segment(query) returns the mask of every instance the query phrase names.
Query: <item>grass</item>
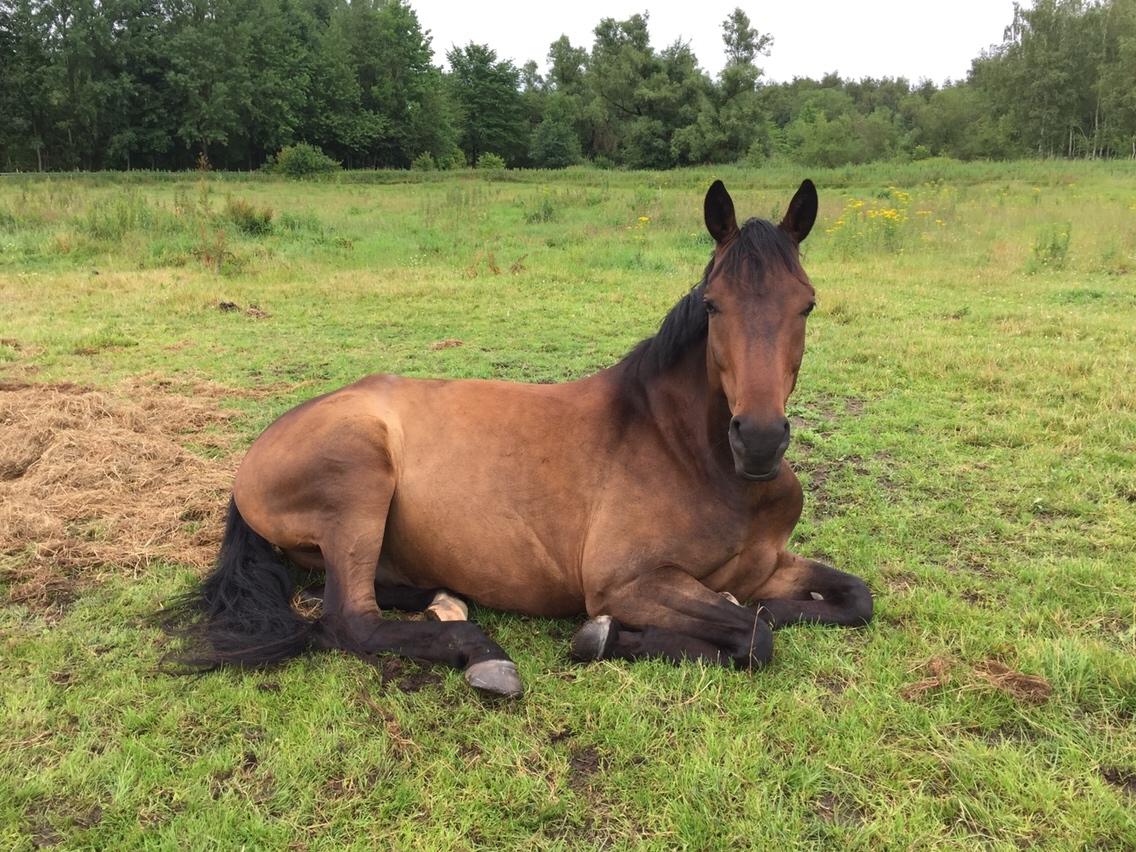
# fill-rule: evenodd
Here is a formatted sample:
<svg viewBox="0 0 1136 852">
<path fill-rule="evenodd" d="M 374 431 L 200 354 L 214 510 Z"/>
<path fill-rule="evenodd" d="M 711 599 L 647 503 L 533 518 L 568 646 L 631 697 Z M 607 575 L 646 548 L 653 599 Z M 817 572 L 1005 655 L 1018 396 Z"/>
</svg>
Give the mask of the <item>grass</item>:
<svg viewBox="0 0 1136 852">
<path fill-rule="evenodd" d="M 160 560 L 86 587 L 63 609 L 0 602 L 0 847 L 400 847 L 991 848 L 1126 849 L 1136 847 L 1136 384 L 1132 329 L 1136 327 L 1136 168 L 1130 163 L 961 164 L 934 162 L 816 172 L 822 214 L 804 259 L 818 291 L 799 388 L 789 407 L 796 426 L 789 456 L 806 484 L 806 509 L 792 547 L 865 577 L 877 595 L 877 620 L 865 630 L 792 629 L 776 634 L 774 665 L 758 674 L 655 663 L 569 666 L 564 649 L 575 624 L 475 610 L 474 616 L 515 656 L 529 692 L 517 705 L 482 704 L 454 672 L 319 654 L 267 672 L 222 672 L 187 681 L 154 674 L 163 639 L 143 619 L 193 576 L 187 566 Z M 0 186 L 0 372 L 12 379 L 116 387 L 136 377 L 186 388 L 203 379 L 226 386 L 240 445 L 293 403 L 373 371 L 559 382 L 609 364 L 647 333 L 700 273 L 710 247 L 700 221 L 702 192 L 720 173 L 742 213 L 770 216 L 786 203 L 803 174 L 775 167 L 671 172 L 350 173 L 303 184 L 255 176 L 96 175 L 6 179 Z M 1053 692 L 1040 703 L 991 682 L 989 661 L 1046 679 Z"/>
</svg>

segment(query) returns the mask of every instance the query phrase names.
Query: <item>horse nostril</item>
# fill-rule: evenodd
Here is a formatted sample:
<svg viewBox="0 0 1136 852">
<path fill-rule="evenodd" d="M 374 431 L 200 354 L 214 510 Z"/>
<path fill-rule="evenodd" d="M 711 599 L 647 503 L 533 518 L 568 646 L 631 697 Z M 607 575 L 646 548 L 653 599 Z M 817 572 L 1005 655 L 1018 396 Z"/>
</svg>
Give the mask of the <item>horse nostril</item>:
<svg viewBox="0 0 1136 852">
<path fill-rule="evenodd" d="M 729 428 L 731 433 L 736 435 L 740 434 L 741 426 L 741 422 L 739 418 L 735 416 L 731 420 Z"/>
<path fill-rule="evenodd" d="M 790 423 L 787 418 L 783 418 L 783 429 L 785 433 L 790 433 Z"/>
</svg>

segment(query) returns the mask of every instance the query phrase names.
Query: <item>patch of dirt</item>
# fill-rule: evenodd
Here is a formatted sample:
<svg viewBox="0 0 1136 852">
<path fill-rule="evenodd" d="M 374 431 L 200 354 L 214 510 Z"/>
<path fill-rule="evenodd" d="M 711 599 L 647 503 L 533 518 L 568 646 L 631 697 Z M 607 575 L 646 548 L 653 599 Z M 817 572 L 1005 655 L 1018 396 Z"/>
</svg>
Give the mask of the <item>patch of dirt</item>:
<svg viewBox="0 0 1136 852">
<path fill-rule="evenodd" d="M 426 687 L 440 684 L 444 678 L 437 672 L 421 666 L 411 661 L 394 656 L 380 655 L 360 655 L 378 669 L 382 688 L 391 685 L 406 693 L 416 692 Z"/>
<path fill-rule="evenodd" d="M 793 429 L 804 427 L 823 434 L 831 433 L 834 423 L 846 418 L 862 416 L 866 406 L 866 400 L 853 396 L 843 397 L 826 394 L 819 394 L 807 400 L 802 400 L 797 406 L 802 412 L 789 417 Z"/>
<path fill-rule="evenodd" d="M 603 768 L 599 752 L 592 746 L 572 748 L 569 758 L 569 776 L 568 783 L 574 789 L 579 789 L 587 785 L 591 776 Z"/>
<path fill-rule="evenodd" d="M 429 349 L 435 351 L 450 348 L 460 347 L 464 344 L 462 340 L 455 338 L 447 338 L 435 341 L 429 344 Z"/>
<path fill-rule="evenodd" d="M 70 384 L 0 383 L 0 573 L 9 585 L 8 599 L 50 611 L 63 608 L 84 586 L 114 574 L 137 573 L 155 559 L 171 559 L 204 569 L 213 561 L 236 462 L 225 426 L 235 413 L 220 410 L 212 400 L 168 394 L 137 381 L 108 392 Z M 223 458 L 210 460 L 187 450 L 184 444 L 194 440 L 200 447 L 204 433 L 209 448 Z"/>
<path fill-rule="evenodd" d="M 819 817 L 826 822 L 847 826 L 861 825 L 865 820 L 865 815 L 862 809 L 853 802 L 830 792 L 825 792 L 815 801 L 815 808 Z"/>
<path fill-rule="evenodd" d="M 251 303 L 247 308 L 242 311 L 245 315 L 255 319 L 262 319 L 271 316 L 257 304 Z M 241 311 L 240 305 L 234 301 L 226 300 L 220 300 L 215 303 L 216 308 L 223 312 L 232 312 Z"/>
<path fill-rule="evenodd" d="M 1115 767 L 1101 767 L 1100 772 L 1105 781 L 1132 797 L 1136 797 L 1136 769 Z"/>
<path fill-rule="evenodd" d="M 919 581 L 916 575 L 906 570 L 884 567 L 881 572 L 884 583 L 889 591 L 893 593 L 903 593 L 919 586 Z"/>
</svg>

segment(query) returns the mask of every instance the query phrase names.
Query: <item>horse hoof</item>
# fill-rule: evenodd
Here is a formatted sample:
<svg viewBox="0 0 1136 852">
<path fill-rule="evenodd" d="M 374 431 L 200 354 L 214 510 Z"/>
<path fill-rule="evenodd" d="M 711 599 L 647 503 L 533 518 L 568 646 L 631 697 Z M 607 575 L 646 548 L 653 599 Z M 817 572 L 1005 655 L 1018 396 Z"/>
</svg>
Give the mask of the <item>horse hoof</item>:
<svg viewBox="0 0 1136 852">
<path fill-rule="evenodd" d="M 515 665 L 512 661 L 491 659 L 472 664 L 464 671 L 464 678 L 469 685 L 482 692 L 502 697 L 515 698 L 522 696 L 523 687 Z"/>
<path fill-rule="evenodd" d="M 428 620 L 441 621 L 468 621 L 468 607 L 462 600 L 445 592 L 438 592 L 434 597 L 430 605 L 425 611 L 425 615 Z"/>
<path fill-rule="evenodd" d="M 585 622 L 576 632 L 572 638 L 570 648 L 570 655 L 573 660 L 580 662 L 588 662 L 604 659 L 616 635 L 613 618 L 608 615 L 600 615 Z"/>
</svg>

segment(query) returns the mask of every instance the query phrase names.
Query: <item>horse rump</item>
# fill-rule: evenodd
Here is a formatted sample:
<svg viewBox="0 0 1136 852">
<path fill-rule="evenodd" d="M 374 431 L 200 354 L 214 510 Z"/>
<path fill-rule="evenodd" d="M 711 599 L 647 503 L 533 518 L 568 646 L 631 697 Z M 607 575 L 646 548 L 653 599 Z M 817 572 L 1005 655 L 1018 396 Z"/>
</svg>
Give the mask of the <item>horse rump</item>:
<svg viewBox="0 0 1136 852">
<path fill-rule="evenodd" d="M 173 599 L 156 617 L 161 627 L 174 638 L 181 640 L 181 647 L 163 655 L 163 668 L 180 673 L 202 672 L 226 665 L 246 667 L 266 666 L 297 655 L 310 647 L 316 622 L 299 614 L 290 604 L 295 586 L 287 565 L 268 541 L 251 529 L 230 498 L 223 541 L 214 569 L 196 588 Z"/>
</svg>

